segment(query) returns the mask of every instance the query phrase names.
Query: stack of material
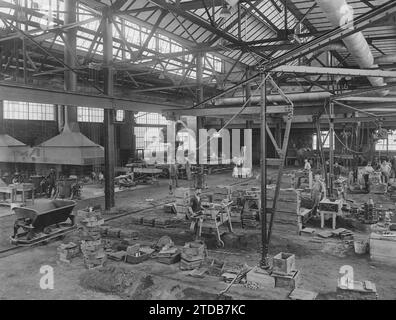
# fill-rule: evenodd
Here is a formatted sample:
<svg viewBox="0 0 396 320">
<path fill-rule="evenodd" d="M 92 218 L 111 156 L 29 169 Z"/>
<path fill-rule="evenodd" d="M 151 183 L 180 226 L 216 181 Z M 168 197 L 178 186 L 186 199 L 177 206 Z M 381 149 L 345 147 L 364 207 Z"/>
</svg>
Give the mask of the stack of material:
<svg viewBox="0 0 396 320">
<path fill-rule="evenodd" d="M 212 202 L 218 203 L 219 202 L 228 202 L 232 201 L 232 187 L 230 186 L 217 186 L 213 194 L 213 198 Z"/>
<path fill-rule="evenodd" d="M 150 248 L 142 246 L 139 244 L 135 244 L 135 245 L 127 247 L 126 254 L 126 262 L 132 264 L 138 264 L 149 259 L 154 250 Z"/>
<path fill-rule="evenodd" d="M 101 213 L 98 209 L 97 211 L 79 211 L 78 214 L 81 218 L 80 223 L 81 248 L 84 258 L 84 262 L 87 268 L 89 269 L 104 265 L 107 260 L 107 256 L 104 249 L 104 246 L 101 239 L 101 228 L 100 226 L 104 224 L 104 220 L 101 215 Z M 81 217 L 84 215 L 86 217 Z"/>
<path fill-rule="evenodd" d="M 180 261 L 181 257 L 181 254 L 179 249 L 172 244 L 169 244 L 165 245 L 157 255 L 157 261 L 161 263 L 168 264 L 174 264 Z"/>
<path fill-rule="evenodd" d="M 147 216 L 143 218 L 143 225 L 145 226 L 154 227 L 155 219 L 155 217 L 153 216 Z"/>
<path fill-rule="evenodd" d="M 175 219 L 166 217 L 156 217 L 155 219 L 154 226 L 160 228 L 167 228 L 172 226 L 178 221 L 175 217 Z"/>
<path fill-rule="evenodd" d="M 241 219 L 243 228 L 255 228 L 259 226 L 260 208 L 260 198 L 259 200 L 260 195 L 259 191 L 255 190 L 250 190 L 252 191 L 247 191 L 244 202 L 244 206 L 242 212 Z"/>
<path fill-rule="evenodd" d="M 67 244 L 61 244 L 57 249 L 59 255 L 59 259 L 60 261 L 70 263 L 72 258 L 76 257 L 80 252 L 80 249 L 78 245 L 72 242 L 71 242 Z"/>
<path fill-rule="evenodd" d="M 172 264 L 176 263 L 180 261 L 181 255 L 180 251 L 175 245 L 171 238 L 167 236 L 162 236 L 158 241 L 155 246 L 155 249 L 159 250 L 159 251 L 156 256 L 158 262 L 166 264 Z"/>
<path fill-rule="evenodd" d="M 179 217 L 184 218 L 188 212 L 190 204 L 190 199 L 192 195 L 192 193 L 189 188 L 176 188 L 174 194 L 175 199 L 174 206 L 176 213 Z"/>
<path fill-rule="evenodd" d="M 192 270 L 200 267 L 204 261 L 206 254 L 206 245 L 201 241 L 196 241 L 194 242 L 186 243 L 184 247 L 182 248 L 181 253 L 180 269 L 183 270 Z"/>
<path fill-rule="evenodd" d="M 140 214 L 141 215 L 137 214 L 134 214 L 136 215 L 131 215 L 130 220 L 132 224 L 140 225 L 144 223 L 143 222 L 144 215 Z"/>
<path fill-rule="evenodd" d="M 83 254 L 85 266 L 89 269 L 93 269 L 94 268 L 103 266 L 106 263 L 107 259 L 107 255 L 104 249 L 103 243 L 102 242 L 100 238 L 99 240 L 93 241 L 82 241 L 81 244 L 81 250 Z"/>
<path fill-rule="evenodd" d="M 339 228 L 335 230 L 333 230 L 331 231 L 332 235 L 336 237 L 338 237 L 342 240 L 352 240 L 354 237 L 354 233 L 351 231 L 347 229 L 343 228 Z"/>
<path fill-rule="evenodd" d="M 277 255 L 273 257 L 273 266 L 272 275 L 275 279 L 275 287 L 280 287 L 289 289 L 294 290 L 299 280 L 299 271 L 295 267 L 295 254 L 285 253 L 282 252 Z"/>
</svg>

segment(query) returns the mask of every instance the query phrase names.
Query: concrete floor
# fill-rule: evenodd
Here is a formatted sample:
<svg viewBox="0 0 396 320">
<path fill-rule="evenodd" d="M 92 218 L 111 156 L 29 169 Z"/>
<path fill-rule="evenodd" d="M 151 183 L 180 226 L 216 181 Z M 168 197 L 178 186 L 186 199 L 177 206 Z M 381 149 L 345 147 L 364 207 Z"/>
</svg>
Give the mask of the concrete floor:
<svg viewBox="0 0 396 320">
<path fill-rule="evenodd" d="M 344 250 L 342 241 L 334 239 L 319 241 L 307 236 L 299 236 L 282 225 L 273 235 L 270 250 L 271 256 L 280 252 L 290 252 L 296 254 L 296 264 L 301 273 L 300 288 L 320 293 L 319 299 L 332 299 L 336 288 L 340 267 L 347 265 L 354 267 L 354 276 L 357 281 L 370 280 L 376 284 L 380 299 L 396 299 L 396 273 L 393 267 L 372 263 L 367 256 L 358 256 L 351 250 Z M 52 243 L 28 251 L 0 259 L 0 299 L 119 299 L 121 297 L 83 289 L 80 285 L 78 279 L 85 270 L 81 258 L 77 258 L 71 265 L 57 264 L 56 248 L 60 243 Z M 164 293 L 172 286 L 177 285 L 189 290 L 190 294 L 184 296 L 185 299 L 204 298 L 211 299 L 228 285 L 216 278 L 207 276 L 203 279 L 192 278 L 179 270 L 177 265 L 169 267 L 149 260 L 139 265 L 127 265 L 122 263 L 110 262 L 115 265 L 123 265 L 129 269 L 151 275 L 157 288 L 163 288 L 164 292 L 157 292 L 157 296 L 164 299 L 172 297 Z M 229 265 L 246 263 L 254 267 L 260 259 L 260 230 L 243 230 L 235 226 L 235 233 L 244 235 L 246 242 L 245 246 L 236 248 L 216 249 L 208 237 L 209 256 L 225 261 Z M 125 191 L 117 193 L 116 202 L 119 210 L 134 210 L 152 207 L 154 205 L 169 200 L 167 180 L 162 180 L 159 186 L 146 186 L 134 191 Z M 139 242 L 153 242 L 163 235 L 169 235 L 178 246 L 192 240 L 192 235 L 188 232 L 185 224 L 173 229 L 163 229 L 132 225 L 129 215 L 120 219 L 114 220 L 108 224 L 139 231 Z M 284 289 L 250 290 L 241 285 L 234 285 L 229 293 L 235 298 L 246 299 L 286 299 L 289 291 Z M 40 276 L 39 270 L 42 265 L 51 265 L 55 270 L 55 290 L 41 290 L 39 286 Z M 9 247 L 8 237 L 12 231 L 13 217 L 0 218 L 0 248 Z M 229 173 L 208 176 L 208 185 L 212 186 L 236 183 Z M 83 208 L 95 204 L 103 204 L 103 197 L 80 201 L 76 208 Z M 248 185 L 257 185 L 259 180 L 251 180 Z M 367 237 L 368 233 L 360 233 L 359 237 Z M 153 203 L 145 200 L 149 198 L 154 199 Z M 154 215 L 159 209 L 152 209 Z"/>
</svg>

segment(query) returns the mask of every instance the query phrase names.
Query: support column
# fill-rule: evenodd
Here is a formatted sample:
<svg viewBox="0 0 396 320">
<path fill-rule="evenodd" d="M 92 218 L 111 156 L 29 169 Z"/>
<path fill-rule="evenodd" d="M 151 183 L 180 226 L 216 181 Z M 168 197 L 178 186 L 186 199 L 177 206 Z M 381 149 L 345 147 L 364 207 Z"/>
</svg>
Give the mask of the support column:
<svg viewBox="0 0 396 320">
<path fill-rule="evenodd" d="M 331 101 L 330 106 L 330 119 L 329 140 L 329 173 L 330 177 L 329 182 L 329 195 L 332 196 L 333 194 L 333 190 L 334 170 L 334 105 Z"/>
<path fill-rule="evenodd" d="M 247 102 L 249 98 L 250 100 L 251 95 L 251 83 L 247 83 L 245 86 L 245 94 L 246 100 Z M 247 120 L 246 123 L 246 129 L 252 129 L 254 121 L 252 120 Z M 249 67 L 247 67 L 246 72 L 246 79 L 249 79 L 251 76 L 251 71 Z M 247 104 L 247 108 L 250 108 L 251 106 L 251 101 L 249 101 Z"/>
<path fill-rule="evenodd" d="M 65 39 L 66 43 L 64 47 L 64 58 L 65 64 L 69 66 L 73 69 L 75 69 L 76 65 L 77 50 L 76 52 L 77 40 L 76 39 L 77 32 L 76 28 L 69 28 L 65 33 Z M 79 131 L 77 115 L 77 106 L 61 106 L 57 109 L 59 113 L 65 115 L 59 119 L 65 123 L 60 123 L 61 128 L 66 122 L 73 131 Z M 76 23 L 77 5 L 77 0 L 69 0 L 65 2 L 65 12 L 64 25 Z M 76 73 L 69 70 L 64 71 L 64 85 L 65 91 L 70 91 L 74 92 L 77 88 L 77 77 Z"/>
<path fill-rule="evenodd" d="M 4 113 L 3 100 L 0 100 L 0 134 L 5 134 L 5 130 L 4 117 Z"/>
<path fill-rule="evenodd" d="M 123 166 L 124 162 L 129 160 L 130 157 L 134 155 L 135 145 L 134 140 L 134 113 L 131 111 L 125 111 L 125 117 L 124 122 L 120 127 L 120 151 L 122 160 L 122 164 Z"/>
<path fill-rule="evenodd" d="M 266 135 L 267 137 L 266 126 L 267 117 L 266 113 L 267 109 L 266 101 L 267 97 L 266 88 L 266 75 L 262 73 L 261 78 L 262 83 L 261 94 L 261 112 L 260 116 L 261 124 L 260 128 L 261 132 L 261 153 L 260 157 L 261 175 L 261 213 L 262 235 L 262 255 L 260 263 L 260 267 L 264 269 L 269 269 L 268 252 L 268 245 L 267 222 L 267 201 L 266 182 L 267 178 L 266 155 Z"/>
<path fill-rule="evenodd" d="M 196 91 L 197 99 L 197 103 L 201 103 L 204 99 L 203 88 L 202 84 L 203 70 L 203 53 L 198 53 L 196 57 L 197 73 L 196 71 L 197 79 L 196 77 L 197 85 L 197 93 Z M 196 159 L 198 166 L 200 163 L 199 158 L 199 154 L 200 144 L 204 142 L 199 140 L 199 130 L 203 128 L 204 126 L 204 122 L 205 118 L 203 117 L 197 117 L 197 129 L 196 138 L 197 142 L 196 155 Z"/>
<path fill-rule="evenodd" d="M 104 172 L 105 180 L 105 209 L 109 210 L 115 206 L 114 188 L 115 162 L 115 143 L 114 110 L 110 109 L 104 109 L 104 116 L 105 140 L 105 174 Z M 103 48 L 104 66 L 103 70 L 104 74 L 104 93 L 109 96 L 113 96 L 113 68 L 112 64 L 113 58 L 113 35 L 111 14 L 108 8 L 105 8 L 103 12 L 104 21 L 103 38 Z"/>
</svg>

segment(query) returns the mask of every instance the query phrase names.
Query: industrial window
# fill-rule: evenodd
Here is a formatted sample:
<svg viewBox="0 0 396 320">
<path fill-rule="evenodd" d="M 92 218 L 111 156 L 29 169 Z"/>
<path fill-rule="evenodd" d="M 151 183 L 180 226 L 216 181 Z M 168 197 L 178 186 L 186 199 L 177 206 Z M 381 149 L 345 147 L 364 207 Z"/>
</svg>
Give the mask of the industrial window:
<svg viewBox="0 0 396 320">
<path fill-rule="evenodd" d="M 378 140 L 377 144 L 376 145 L 376 150 L 379 151 L 388 151 L 386 150 L 392 151 L 396 151 L 396 130 L 388 134 L 388 138 L 389 144 L 387 149 L 387 141 L 386 139 Z"/>
<path fill-rule="evenodd" d="M 104 110 L 99 108 L 79 107 L 78 108 L 78 121 L 81 122 L 90 122 L 103 123 L 104 119 Z"/>
<path fill-rule="evenodd" d="M 33 103 L 22 102 L 12 101 L 4 101 L 3 104 L 4 108 L 3 113 L 4 119 L 30 120 L 42 120 L 51 121 L 55 120 L 55 109 L 53 105 Z"/>
<path fill-rule="evenodd" d="M 134 131 L 136 138 L 136 148 L 139 149 L 145 149 L 150 145 L 152 144 L 162 140 L 161 133 L 162 128 L 160 127 L 136 127 L 135 126 Z"/>
<path fill-rule="evenodd" d="M 163 115 L 157 113 L 153 113 L 139 112 L 135 117 L 136 123 L 138 124 L 142 124 L 161 125 L 165 125 L 168 123 L 167 122 L 166 118 L 162 116 Z"/>
<path fill-rule="evenodd" d="M 329 148 L 330 146 L 330 136 L 328 131 L 321 131 L 322 139 L 321 138 L 322 143 L 323 143 L 323 148 Z M 313 134 L 312 144 L 312 148 L 313 150 L 317 150 L 317 134 Z M 324 144 L 323 141 L 324 141 L 325 141 Z M 334 138 L 334 133 L 333 136 Z"/>
<path fill-rule="evenodd" d="M 119 122 L 123 122 L 125 119 L 125 114 L 124 110 L 117 110 L 116 115 L 116 121 Z"/>
</svg>

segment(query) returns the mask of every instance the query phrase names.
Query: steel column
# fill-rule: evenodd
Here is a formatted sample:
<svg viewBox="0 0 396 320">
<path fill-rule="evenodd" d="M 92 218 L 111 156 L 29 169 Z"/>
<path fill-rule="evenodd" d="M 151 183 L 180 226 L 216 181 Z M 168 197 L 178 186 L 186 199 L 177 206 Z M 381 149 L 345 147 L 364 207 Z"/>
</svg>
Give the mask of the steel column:
<svg viewBox="0 0 396 320">
<path fill-rule="evenodd" d="M 70 68 L 65 70 L 64 75 L 64 87 L 65 91 L 71 92 L 75 92 L 77 88 L 77 73 L 74 71 L 76 67 L 77 48 L 77 32 L 76 28 L 71 28 L 66 31 L 64 38 L 65 43 L 64 50 L 64 62 Z M 63 106 L 58 109 L 58 111 L 63 113 L 63 119 L 64 123 L 73 124 L 74 129 L 78 130 L 77 113 L 77 106 Z M 77 4 L 77 0 L 69 0 L 65 2 L 65 9 L 64 24 L 73 24 L 76 22 Z"/>
<path fill-rule="evenodd" d="M 329 140 L 329 172 L 330 176 L 329 183 L 329 195 L 332 196 L 333 194 L 333 190 L 334 170 L 334 105 L 331 101 L 330 106 L 330 115 L 329 113 L 330 119 Z"/>
<path fill-rule="evenodd" d="M 105 174 L 104 172 L 105 180 L 105 209 L 109 210 L 115 206 L 114 188 L 115 162 L 115 139 L 114 116 L 115 111 L 112 109 L 104 109 L 104 116 L 105 140 Z M 103 40 L 104 74 L 104 91 L 107 96 L 113 96 L 113 68 L 112 64 L 113 58 L 113 32 L 111 14 L 106 7 L 103 12 L 104 21 Z"/>
<path fill-rule="evenodd" d="M 196 56 L 196 74 L 197 76 L 196 81 L 197 85 L 196 98 L 198 104 L 203 101 L 204 97 L 202 82 L 203 72 L 203 60 L 204 56 L 203 53 L 198 53 Z M 199 130 L 203 128 L 204 124 L 204 117 L 199 116 L 197 117 L 196 134 L 197 145 L 196 154 L 196 162 L 199 166 L 200 162 L 199 156 L 200 148 L 200 144 L 202 143 L 199 138 Z"/>
<path fill-rule="evenodd" d="M 268 247 L 269 247 L 267 235 L 267 196 L 266 183 L 267 177 L 266 156 L 267 152 L 266 147 L 266 135 L 267 137 L 266 127 L 266 87 L 267 78 L 266 80 L 266 74 L 261 74 L 262 87 L 261 88 L 261 112 L 260 116 L 261 124 L 261 154 L 260 158 L 261 174 L 261 209 L 260 207 L 261 214 L 262 248 L 262 254 L 260 263 L 260 267 L 264 269 L 269 269 Z"/>
</svg>

